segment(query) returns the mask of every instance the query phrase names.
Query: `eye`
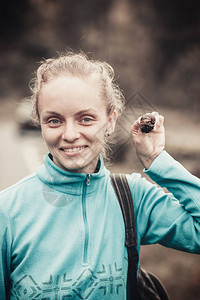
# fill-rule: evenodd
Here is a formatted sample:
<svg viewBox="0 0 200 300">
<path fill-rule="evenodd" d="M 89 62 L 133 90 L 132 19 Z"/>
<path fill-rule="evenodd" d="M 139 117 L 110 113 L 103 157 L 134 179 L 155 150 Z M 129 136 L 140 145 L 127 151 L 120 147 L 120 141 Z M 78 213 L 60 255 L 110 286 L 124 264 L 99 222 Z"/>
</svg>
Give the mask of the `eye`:
<svg viewBox="0 0 200 300">
<path fill-rule="evenodd" d="M 89 117 L 85 117 L 81 119 L 81 123 L 85 123 L 86 124 L 91 123 L 93 119 Z"/>
<path fill-rule="evenodd" d="M 47 122 L 52 126 L 56 126 L 60 124 L 61 123 L 60 120 L 56 119 L 51 119 Z"/>
</svg>

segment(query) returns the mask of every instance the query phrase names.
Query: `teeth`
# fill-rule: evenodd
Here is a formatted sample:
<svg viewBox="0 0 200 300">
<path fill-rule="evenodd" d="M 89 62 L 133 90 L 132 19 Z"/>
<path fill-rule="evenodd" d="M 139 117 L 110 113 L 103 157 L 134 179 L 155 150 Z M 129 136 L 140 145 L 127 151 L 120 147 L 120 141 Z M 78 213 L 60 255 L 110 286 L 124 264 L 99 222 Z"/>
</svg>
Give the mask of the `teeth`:
<svg viewBox="0 0 200 300">
<path fill-rule="evenodd" d="M 63 149 L 65 153 L 66 152 L 70 153 L 77 152 L 83 149 L 85 147 L 77 147 L 73 148 L 67 148 Z"/>
</svg>

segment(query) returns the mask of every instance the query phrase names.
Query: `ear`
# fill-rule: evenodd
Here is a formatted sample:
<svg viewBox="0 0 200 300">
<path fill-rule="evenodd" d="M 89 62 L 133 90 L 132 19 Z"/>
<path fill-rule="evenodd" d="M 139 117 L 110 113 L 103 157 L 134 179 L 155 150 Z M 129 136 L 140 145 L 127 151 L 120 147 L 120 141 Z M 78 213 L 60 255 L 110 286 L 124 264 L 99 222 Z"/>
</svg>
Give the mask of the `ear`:
<svg viewBox="0 0 200 300">
<path fill-rule="evenodd" d="M 117 118 L 117 112 L 115 111 L 113 111 L 108 118 L 108 129 L 111 129 L 108 131 L 112 131 L 110 133 L 114 132 L 116 122 Z"/>
</svg>

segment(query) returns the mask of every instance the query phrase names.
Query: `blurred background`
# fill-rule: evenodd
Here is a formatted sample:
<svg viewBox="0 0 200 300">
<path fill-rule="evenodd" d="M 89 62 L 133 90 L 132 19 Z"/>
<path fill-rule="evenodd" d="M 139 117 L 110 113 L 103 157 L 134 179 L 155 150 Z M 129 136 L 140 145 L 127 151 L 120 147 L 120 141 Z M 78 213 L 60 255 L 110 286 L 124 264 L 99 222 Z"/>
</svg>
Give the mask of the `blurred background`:
<svg viewBox="0 0 200 300">
<path fill-rule="evenodd" d="M 22 100 L 30 96 L 29 84 L 40 61 L 44 58 L 52 57 L 67 50 L 83 51 L 93 58 L 107 61 L 114 67 L 117 81 L 124 92 L 127 103 L 126 109 L 119 123 L 115 137 L 116 142 L 113 146 L 113 163 L 109 167 L 112 172 L 137 172 L 142 173 L 142 168 L 136 157 L 129 133 L 132 122 L 140 115 L 148 111 L 158 111 L 165 116 L 166 139 L 167 143 L 166 149 L 190 171 L 197 176 L 200 176 L 200 56 L 200 4 L 198 0 L 183 1 L 96 0 L 10 0 L 1 2 L 0 33 L 0 51 L 1 57 L 0 66 L 1 70 L 0 85 L 0 189 L 4 189 L 35 170 L 41 164 L 46 148 L 38 130 L 33 127 L 29 116 L 31 107 Z M 141 261 L 144 266 L 159 276 L 163 281 L 168 290 L 171 300 L 187 300 L 200 299 L 200 260 L 198 255 L 187 254 L 157 246 L 144 246 L 142 250 Z"/>
</svg>

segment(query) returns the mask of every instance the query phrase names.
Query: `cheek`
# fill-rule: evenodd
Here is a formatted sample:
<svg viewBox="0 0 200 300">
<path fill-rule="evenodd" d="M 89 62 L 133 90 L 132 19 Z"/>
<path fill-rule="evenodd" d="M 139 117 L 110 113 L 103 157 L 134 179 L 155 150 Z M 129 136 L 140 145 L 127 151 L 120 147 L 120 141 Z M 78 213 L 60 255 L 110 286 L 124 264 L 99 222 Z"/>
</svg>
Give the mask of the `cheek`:
<svg viewBox="0 0 200 300">
<path fill-rule="evenodd" d="M 59 136 L 58 132 L 46 129 L 42 129 L 42 135 L 47 145 L 48 144 L 49 146 L 53 145 L 52 146 L 58 141 L 59 137 Z"/>
<path fill-rule="evenodd" d="M 91 133 L 94 139 L 96 140 L 100 140 L 100 141 L 104 140 L 106 127 L 106 123 L 107 122 L 102 122 L 103 125 L 98 124 L 98 126 L 94 126 L 91 130 Z M 103 124 L 105 123 L 105 125 Z"/>
<path fill-rule="evenodd" d="M 97 146 L 98 144 L 102 146 L 103 146 L 105 138 L 104 136 L 105 134 L 104 130 L 102 128 L 100 129 L 94 133 L 94 131 L 91 137 L 93 141 L 96 145 Z"/>
<path fill-rule="evenodd" d="M 101 130 L 101 131 L 97 133 L 94 137 L 94 143 L 93 141 L 94 146 L 97 150 L 98 151 L 100 152 L 103 147 L 105 143 L 105 140 L 104 131 Z"/>
</svg>

